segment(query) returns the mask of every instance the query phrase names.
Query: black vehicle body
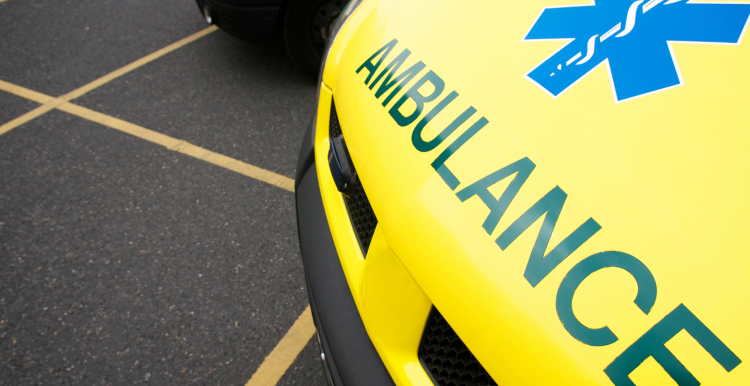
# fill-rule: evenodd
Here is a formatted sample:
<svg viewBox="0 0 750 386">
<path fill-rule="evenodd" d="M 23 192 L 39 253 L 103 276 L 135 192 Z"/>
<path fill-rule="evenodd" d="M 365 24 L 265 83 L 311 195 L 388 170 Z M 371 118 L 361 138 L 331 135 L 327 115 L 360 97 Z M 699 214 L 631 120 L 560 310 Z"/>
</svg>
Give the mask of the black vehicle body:
<svg viewBox="0 0 750 386">
<path fill-rule="evenodd" d="M 283 40 L 290 58 L 302 71 L 313 79 L 317 78 L 322 56 L 332 25 L 348 0 L 196 0 L 200 10 L 208 22 L 241 39 L 257 42 L 266 42 L 278 39 Z"/>
<path fill-rule="evenodd" d="M 288 5 L 289 0 L 196 0 L 202 13 L 207 5 L 213 12 L 213 23 L 225 31 L 235 36 L 246 40 L 257 41 L 268 41 L 280 35 L 281 31 L 280 15 L 282 8 Z"/>
</svg>

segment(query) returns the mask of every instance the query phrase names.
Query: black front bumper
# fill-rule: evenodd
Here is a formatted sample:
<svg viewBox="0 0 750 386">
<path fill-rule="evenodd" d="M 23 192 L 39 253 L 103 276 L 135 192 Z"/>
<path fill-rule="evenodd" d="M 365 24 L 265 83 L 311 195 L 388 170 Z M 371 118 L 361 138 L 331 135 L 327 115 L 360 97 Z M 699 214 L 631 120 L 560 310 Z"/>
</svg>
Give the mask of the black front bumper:
<svg viewBox="0 0 750 386">
<path fill-rule="evenodd" d="M 239 38 L 252 41 L 264 41 L 273 39 L 278 33 L 278 28 L 280 17 L 281 1 L 248 1 L 244 2 L 240 1 L 212 0 L 195 0 L 202 12 L 205 5 L 209 6 L 213 9 L 215 19 L 214 23 L 223 30 Z"/>
<path fill-rule="evenodd" d="M 334 385 L 359 386 L 371 386 L 394 385 L 391 378 L 367 333 L 355 304 L 335 248 L 324 210 L 313 153 L 313 121 L 305 136 L 300 154 L 295 184 L 298 231 L 310 305 L 330 376 Z"/>
</svg>

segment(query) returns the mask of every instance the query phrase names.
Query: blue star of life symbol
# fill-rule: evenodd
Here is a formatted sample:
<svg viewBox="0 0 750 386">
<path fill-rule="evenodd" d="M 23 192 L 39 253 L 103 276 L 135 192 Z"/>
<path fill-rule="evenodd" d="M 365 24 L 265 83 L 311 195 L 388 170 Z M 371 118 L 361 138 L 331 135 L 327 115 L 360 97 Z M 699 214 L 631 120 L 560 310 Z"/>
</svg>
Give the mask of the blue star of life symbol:
<svg viewBox="0 0 750 386">
<path fill-rule="evenodd" d="M 608 64 L 614 97 L 619 102 L 682 85 L 683 81 L 671 47 L 672 42 L 715 44 L 739 44 L 750 20 L 750 3 L 697 3 L 680 0 L 600 0 L 591 5 L 545 8 L 523 40 L 573 40 L 528 73 L 526 77 L 556 98 L 602 63 Z"/>
</svg>

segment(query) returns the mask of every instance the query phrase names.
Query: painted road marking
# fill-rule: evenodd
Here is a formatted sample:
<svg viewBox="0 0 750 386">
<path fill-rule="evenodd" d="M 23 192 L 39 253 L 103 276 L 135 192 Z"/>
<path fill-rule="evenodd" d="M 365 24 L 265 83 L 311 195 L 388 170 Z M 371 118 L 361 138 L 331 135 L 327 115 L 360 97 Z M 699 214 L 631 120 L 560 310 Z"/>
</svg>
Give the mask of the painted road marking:
<svg viewBox="0 0 750 386">
<path fill-rule="evenodd" d="M 56 99 L 56 98 L 13 84 L 0 80 L 0 89 L 5 91 L 41 104 L 44 104 Z"/>
<path fill-rule="evenodd" d="M 28 112 L 19 117 L 12 120 L 0 126 L 0 135 L 2 135 L 13 129 L 42 115 L 50 111 L 56 107 L 52 104 L 47 104 L 40 106 L 35 109 Z"/>
<path fill-rule="evenodd" d="M 43 105 L 9 122 L 0 126 L 0 135 L 54 109 L 60 110 L 163 146 L 170 150 L 182 153 L 292 192 L 294 191 L 294 181 L 287 177 L 269 171 L 202 148 L 192 144 L 68 102 L 206 35 L 216 30 L 216 26 L 212 26 L 170 45 L 58 98 L 53 97 L 0 80 L 0 89 Z M 316 332 L 309 305 L 245 385 L 247 386 L 276 385 Z"/>
<path fill-rule="evenodd" d="M 31 113 L 41 109 L 52 110 L 57 109 L 163 146 L 170 150 L 179 152 L 273 185 L 292 192 L 294 191 L 294 180 L 286 177 L 199 147 L 189 143 L 95 111 L 73 104 L 60 98 L 56 98 L 0 80 L 0 90 L 40 103 L 47 102 L 38 108 L 12 121 L 20 120 Z M 275 386 L 316 332 L 309 305 L 303 312 L 246 384 L 246 386 Z"/>
<path fill-rule="evenodd" d="M 113 80 L 134 70 L 159 58 L 188 44 L 217 30 L 217 26 L 213 25 L 156 51 L 132 63 L 112 72 L 73 91 L 62 96 L 63 99 L 70 101 L 83 95 Z"/>
<path fill-rule="evenodd" d="M 0 136 L 11 130 L 44 114 L 54 109 L 60 105 L 67 102 L 59 98 L 56 98 L 0 80 L 0 89 L 32 101 L 42 104 L 42 105 L 4 124 L 0 125 Z"/>
<path fill-rule="evenodd" d="M 80 117 L 126 133 L 165 147 L 170 150 L 185 154 L 193 157 L 267 183 L 292 192 L 294 191 L 294 181 L 287 177 L 243 162 L 208 150 L 189 143 L 142 127 L 80 106 L 70 103 L 59 105 L 58 109 Z"/>
<path fill-rule="evenodd" d="M 13 93 L 20 96 L 43 104 L 43 105 L 15 119 L 0 126 L 0 136 L 13 129 L 38 117 L 67 102 L 77 98 L 111 81 L 186 45 L 217 30 L 217 26 L 213 25 L 167 46 L 87 84 L 58 98 L 50 97 L 28 89 L 5 82 L 0 81 L 0 89 Z"/>
<path fill-rule="evenodd" d="M 0 135 L 53 109 L 57 109 L 123 132 L 165 147 L 170 150 L 184 154 L 278 187 L 293 192 L 294 188 L 294 180 L 287 177 L 243 162 L 208 150 L 189 143 L 101 113 L 68 102 L 61 98 L 56 98 L 6 82 L 0 80 L 0 89 L 21 97 L 40 103 L 47 101 L 43 105 L 5 124 L 0 127 Z"/>
<path fill-rule="evenodd" d="M 263 362 L 250 379 L 245 386 L 275 386 L 310 340 L 316 331 L 311 314 L 310 306 L 308 306 L 299 317 L 270 354 L 265 358 Z"/>
</svg>

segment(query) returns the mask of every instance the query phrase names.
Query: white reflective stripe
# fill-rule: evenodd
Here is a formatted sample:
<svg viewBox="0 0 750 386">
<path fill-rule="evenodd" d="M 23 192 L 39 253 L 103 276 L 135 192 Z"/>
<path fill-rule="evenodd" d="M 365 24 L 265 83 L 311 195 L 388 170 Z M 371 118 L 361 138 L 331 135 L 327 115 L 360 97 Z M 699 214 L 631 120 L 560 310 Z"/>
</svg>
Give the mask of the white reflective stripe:
<svg viewBox="0 0 750 386">
<path fill-rule="evenodd" d="M 587 49 L 587 55 L 582 60 L 575 64 L 577 65 L 581 65 L 589 61 L 593 56 L 595 52 L 595 46 L 596 38 L 600 35 L 594 35 L 588 40 Z"/>
<path fill-rule="evenodd" d="M 640 5 L 645 0 L 639 0 L 632 3 L 628 11 L 626 23 L 625 30 L 615 37 L 623 37 L 629 34 L 633 29 L 635 25 L 636 21 L 636 16 L 637 10 Z"/>
<path fill-rule="evenodd" d="M 618 24 L 606 33 L 600 37 L 600 42 L 602 42 L 604 41 L 616 33 L 621 29 L 621 24 L 623 23 L 618 23 Z"/>
<path fill-rule="evenodd" d="M 649 11 L 651 9 L 659 4 L 665 0 L 651 0 L 643 6 L 643 13 L 645 13 Z"/>
<path fill-rule="evenodd" d="M 582 56 L 581 52 L 580 52 L 566 62 L 566 66 L 568 66 L 572 63 L 578 59 Z"/>
</svg>

